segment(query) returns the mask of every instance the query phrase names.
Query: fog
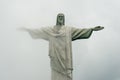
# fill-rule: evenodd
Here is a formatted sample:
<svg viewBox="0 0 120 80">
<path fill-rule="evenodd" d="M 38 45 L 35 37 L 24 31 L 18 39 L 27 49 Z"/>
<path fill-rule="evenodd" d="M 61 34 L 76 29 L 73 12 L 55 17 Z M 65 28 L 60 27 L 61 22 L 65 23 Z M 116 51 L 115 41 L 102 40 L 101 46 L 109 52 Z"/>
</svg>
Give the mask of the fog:
<svg viewBox="0 0 120 80">
<path fill-rule="evenodd" d="M 73 65 L 74 69 L 73 74 L 73 80 L 120 80 L 120 43 L 119 45 L 120 38 L 119 33 L 120 35 L 120 26 L 119 28 L 120 22 L 120 9 L 119 0 L 0 0 L 0 80 L 50 80 L 51 74 L 50 64 L 50 60 L 48 54 L 48 42 L 40 39 L 35 40 L 31 38 L 29 34 L 27 32 L 23 32 L 18 30 L 20 27 L 37 28 L 49 26 L 52 26 L 56 24 L 56 15 L 61 12 L 65 14 L 65 25 L 81 28 L 86 28 L 94 27 L 99 25 L 105 27 L 105 29 L 101 31 L 95 32 L 93 32 L 92 36 L 88 39 L 83 39 L 72 42 L 73 56 Z"/>
</svg>

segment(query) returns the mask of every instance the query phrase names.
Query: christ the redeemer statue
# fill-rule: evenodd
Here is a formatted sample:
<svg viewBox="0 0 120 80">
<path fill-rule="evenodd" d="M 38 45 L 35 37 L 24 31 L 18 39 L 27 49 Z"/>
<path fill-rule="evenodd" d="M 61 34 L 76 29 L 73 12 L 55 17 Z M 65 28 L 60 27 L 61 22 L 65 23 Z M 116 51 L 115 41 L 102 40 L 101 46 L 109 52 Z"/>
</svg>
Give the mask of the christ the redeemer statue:
<svg viewBox="0 0 120 80">
<path fill-rule="evenodd" d="M 51 69 L 52 73 L 51 71 L 51 80 L 72 80 L 73 63 L 72 62 L 72 53 L 71 42 L 76 40 L 79 39 L 86 39 L 90 37 L 93 31 L 98 31 L 104 29 L 104 27 L 99 26 L 92 28 L 86 28 L 82 29 L 68 26 L 65 26 L 65 18 L 63 13 L 59 13 L 57 16 L 57 21 L 55 26 L 51 27 L 45 27 L 38 29 L 20 28 L 23 30 L 29 32 L 29 34 L 33 37 L 31 38 L 37 39 L 41 39 L 39 38 L 49 41 L 49 53 Z"/>
</svg>

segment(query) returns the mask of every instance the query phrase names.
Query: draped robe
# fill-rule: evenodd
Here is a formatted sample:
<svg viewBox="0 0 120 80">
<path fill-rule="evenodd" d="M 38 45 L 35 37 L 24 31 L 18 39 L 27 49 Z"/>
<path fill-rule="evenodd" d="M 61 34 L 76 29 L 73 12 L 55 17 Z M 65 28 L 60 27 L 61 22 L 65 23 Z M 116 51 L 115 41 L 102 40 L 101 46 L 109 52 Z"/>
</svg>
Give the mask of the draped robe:
<svg viewBox="0 0 120 80">
<path fill-rule="evenodd" d="M 85 28 L 83 29 L 71 27 L 66 26 L 62 26 L 60 30 L 59 31 L 55 29 L 56 26 L 52 27 L 45 27 L 38 29 L 26 29 L 30 34 L 32 38 L 36 39 L 40 39 L 41 38 L 45 40 L 49 41 L 49 55 L 50 59 L 51 71 L 52 72 L 51 75 L 51 80 L 72 80 L 73 77 L 72 76 L 73 65 L 72 64 L 72 53 L 71 42 L 78 39 L 85 39 L 89 38 L 93 31 L 92 28 Z"/>
</svg>

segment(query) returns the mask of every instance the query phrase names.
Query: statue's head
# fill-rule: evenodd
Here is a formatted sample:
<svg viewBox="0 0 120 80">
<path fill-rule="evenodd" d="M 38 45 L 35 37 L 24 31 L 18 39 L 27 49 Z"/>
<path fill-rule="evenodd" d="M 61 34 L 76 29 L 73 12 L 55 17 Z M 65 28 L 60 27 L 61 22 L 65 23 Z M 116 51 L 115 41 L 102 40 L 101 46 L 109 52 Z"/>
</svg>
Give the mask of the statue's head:
<svg viewBox="0 0 120 80">
<path fill-rule="evenodd" d="M 57 16 L 57 20 L 56 25 L 57 25 L 61 26 L 65 24 L 65 17 L 63 13 L 59 13 Z"/>
</svg>

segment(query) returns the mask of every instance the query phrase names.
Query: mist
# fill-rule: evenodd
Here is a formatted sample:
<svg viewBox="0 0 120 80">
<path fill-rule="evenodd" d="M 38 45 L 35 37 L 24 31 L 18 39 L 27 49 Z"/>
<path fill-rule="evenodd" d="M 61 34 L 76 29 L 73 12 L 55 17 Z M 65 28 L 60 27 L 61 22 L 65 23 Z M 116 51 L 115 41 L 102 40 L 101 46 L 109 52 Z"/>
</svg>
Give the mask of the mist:
<svg viewBox="0 0 120 80">
<path fill-rule="evenodd" d="M 23 27 L 32 28 L 37 28 L 50 26 L 54 26 L 56 23 L 56 17 L 58 13 L 64 13 L 65 15 L 65 25 L 70 26 L 81 28 L 89 28 L 97 26 L 105 26 L 104 30 L 96 32 L 93 32 L 93 33 L 89 39 L 83 39 L 72 42 L 73 62 L 73 68 L 74 66 L 73 75 L 73 80 L 120 80 L 120 43 L 119 45 L 120 38 L 119 33 L 120 35 L 120 26 L 119 28 L 120 22 L 120 9 L 119 0 L 64 0 L 0 0 L 0 55 L 0 80 L 50 80 L 51 76 L 50 61 L 48 54 L 49 43 L 48 42 L 41 39 L 32 39 L 28 33 L 20 31 L 19 28 Z"/>
</svg>

